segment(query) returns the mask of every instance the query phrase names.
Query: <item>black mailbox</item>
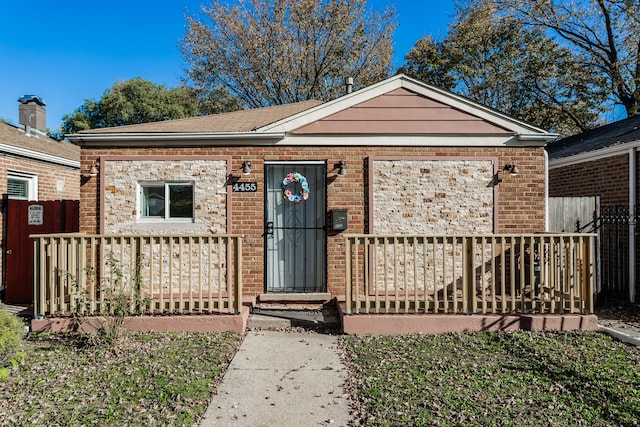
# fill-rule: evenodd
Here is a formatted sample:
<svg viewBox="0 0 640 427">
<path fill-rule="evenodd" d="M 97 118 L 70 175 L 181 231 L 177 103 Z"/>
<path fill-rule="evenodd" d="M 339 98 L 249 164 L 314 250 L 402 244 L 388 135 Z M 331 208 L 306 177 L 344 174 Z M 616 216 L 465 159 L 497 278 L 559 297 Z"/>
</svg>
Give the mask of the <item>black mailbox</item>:
<svg viewBox="0 0 640 427">
<path fill-rule="evenodd" d="M 334 231 L 345 231 L 348 227 L 348 210 L 331 210 L 331 226 Z"/>
</svg>

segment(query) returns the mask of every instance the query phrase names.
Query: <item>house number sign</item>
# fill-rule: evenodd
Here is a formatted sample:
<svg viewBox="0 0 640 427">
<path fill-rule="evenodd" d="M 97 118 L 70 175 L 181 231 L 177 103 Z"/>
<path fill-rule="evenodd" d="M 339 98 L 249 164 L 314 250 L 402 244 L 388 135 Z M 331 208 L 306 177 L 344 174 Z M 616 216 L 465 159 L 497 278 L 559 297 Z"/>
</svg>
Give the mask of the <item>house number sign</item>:
<svg viewBox="0 0 640 427">
<path fill-rule="evenodd" d="M 237 182 L 233 184 L 232 189 L 233 192 L 256 192 L 257 190 L 257 182 L 245 182 L 239 183 Z"/>
</svg>

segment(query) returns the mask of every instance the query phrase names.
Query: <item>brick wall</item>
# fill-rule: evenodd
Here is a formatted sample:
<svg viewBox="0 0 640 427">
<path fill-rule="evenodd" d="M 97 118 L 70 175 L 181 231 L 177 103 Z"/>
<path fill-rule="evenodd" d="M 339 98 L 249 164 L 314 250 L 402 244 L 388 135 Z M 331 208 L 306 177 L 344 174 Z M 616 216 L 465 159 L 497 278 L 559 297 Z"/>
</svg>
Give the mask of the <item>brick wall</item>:
<svg viewBox="0 0 640 427">
<path fill-rule="evenodd" d="M 56 166 L 43 162 L 25 159 L 6 155 L 0 155 L 0 194 L 6 194 L 7 190 L 7 175 L 8 171 L 17 171 L 29 174 L 37 175 L 38 181 L 38 200 L 55 200 L 68 199 L 77 200 L 79 196 L 80 178 L 80 170 L 70 167 Z"/>
<path fill-rule="evenodd" d="M 327 211 L 335 209 L 349 209 L 347 233 L 360 233 L 369 232 L 369 190 L 372 184 L 368 180 L 369 173 L 368 157 L 389 157 L 396 156 L 450 160 L 481 158 L 496 158 L 499 171 L 506 163 L 516 164 L 521 172 L 516 176 L 500 175 L 504 178 L 497 191 L 495 231 L 499 233 L 514 232 L 535 232 L 544 231 L 545 216 L 544 181 L 544 148 L 496 147 L 370 147 L 256 146 L 252 147 L 235 147 L 195 148 L 191 147 L 147 148 L 83 149 L 82 156 L 82 169 L 87 169 L 94 160 L 101 158 L 108 163 L 108 156 L 140 156 L 140 161 L 153 156 L 165 156 L 170 159 L 179 156 L 228 156 L 231 160 L 230 170 L 243 182 L 249 181 L 259 183 L 257 192 L 232 194 L 231 229 L 226 232 L 244 235 L 243 277 L 246 295 L 259 295 L 264 289 L 264 161 L 284 161 L 323 160 L 327 162 Z M 329 230 L 327 237 L 327 276 L 328 290 L 334 295 L 341 295 L 344 291 L 344 241 L 342 234 Z M 99 233 L 100 215 L 98 186 L 102 177 L 87 179 L 81 186 L 81 232 Z M 347 176 L 337 176 L 337 170 L 331 170 L 339 160 L 346 160 Z M 252 161 L 252 172 L 248 176 L 241 173 L 242 163 L 246 160 Z M 490 175 L 484 172 L 478 181 L 490 186 Z"/>
<path fill-rule="evenodd" d="M 629 192 L 628 157 L 627 153 L 616 156 L 557 168 L 549 169 L 549 196 L 554 197 L 583 196 L 600 196 L 601 206 L 614 205 L 627 205 Z"/>
</svg>

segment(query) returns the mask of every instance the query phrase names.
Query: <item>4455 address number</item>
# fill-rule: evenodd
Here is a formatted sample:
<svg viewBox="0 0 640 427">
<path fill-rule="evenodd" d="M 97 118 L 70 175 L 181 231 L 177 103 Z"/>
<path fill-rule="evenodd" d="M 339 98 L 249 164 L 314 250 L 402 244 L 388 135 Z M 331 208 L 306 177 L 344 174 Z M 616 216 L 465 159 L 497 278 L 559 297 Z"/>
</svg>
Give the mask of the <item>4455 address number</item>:
<svg viewBox="0 0 640 427">
<path fill-rule="evenodd" d="M 257 182 L 245 182 L 241 183 L 234 183 L 232 187 L 232 191 L 235 192 L 256 192 L 257 190 Z"/>
</svg>

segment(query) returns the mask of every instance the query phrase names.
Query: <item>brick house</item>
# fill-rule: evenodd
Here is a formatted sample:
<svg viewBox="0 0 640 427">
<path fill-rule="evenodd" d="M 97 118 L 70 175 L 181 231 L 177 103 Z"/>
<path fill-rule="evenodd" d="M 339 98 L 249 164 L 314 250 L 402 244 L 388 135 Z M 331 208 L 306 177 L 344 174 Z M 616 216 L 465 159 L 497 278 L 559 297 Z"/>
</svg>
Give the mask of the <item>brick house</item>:
<svg viewBox="0 0 640 427">
<path fill-rule="evenodd" d="M 635 116 L 576 135 L 553 142 L 547 146 L 549 161 L 549 192 L 551 197 L 599 196 L 600 212 L 596 212 L 595 224 L 600 234 L 601 246 L 601 271 L 602 291 L 606 294 L 616 294 L 635 303 L 638 272 L 638 251 L 636 247 L 636 241 L 638 170 L 638 148 L 640 144 L 640 116 Z"/>
<path fill-rule="evenodd" d="M 435 234 L 525 233 L 545 231 L 546 183 L 545 144 L 557 136 L 455 95 L 400 74 L 329 102 L 306 102 L 185 119 L 92 130 L 68 136 L 70 140 L 81 146 L 81 169 L 98 168 L 98 175 L 81 183 L 81 231 L 94 234 L 225 233 L 243 235 L 243 293 L 260 301 L 321 301 L 345 293 L 344 233 Z"/>
<path fill-rule="evenodd" d="M 7 281 L 7 266 L 17 269 L 16 274 L 20 277 L 25 277 L 24 271 L 17 267 L 20 261 L 33 254 L 33 246 L 26 248 L 26 253 L 6 244 L 7 232 L 17 230 L 22 224 L 16 224 L 12 216 L 8 220 L 7 211 L 10 202 L 19 201 L 29 201 L 78 200 L 80 188 L 80 148 L 68 142 L 54 140 L 46 135 L 46 117 L 45 102 L 36 96 L 24 96 L 19 101 L 19 126 L 14 126 L 0 121 L 0 192 L 3 196 L 0 212 L 2 251 L 0 270 L 3 289 Z M 28 239 L 28 233 L 39 232 L 39 227 L 33 226 L 21 233 Z M 27 279 L 23 285 L 32 290 L 32 283 Z M 16 286 L 14 281 L 6 286 Z M 53 229 L 46 229 L 41 232 L 53 231 Z M 47 209 L 43 215 L 49 215 Z M 31 302 L 27 301 L 12 301 L 15 302 Z"/>
</svg>

